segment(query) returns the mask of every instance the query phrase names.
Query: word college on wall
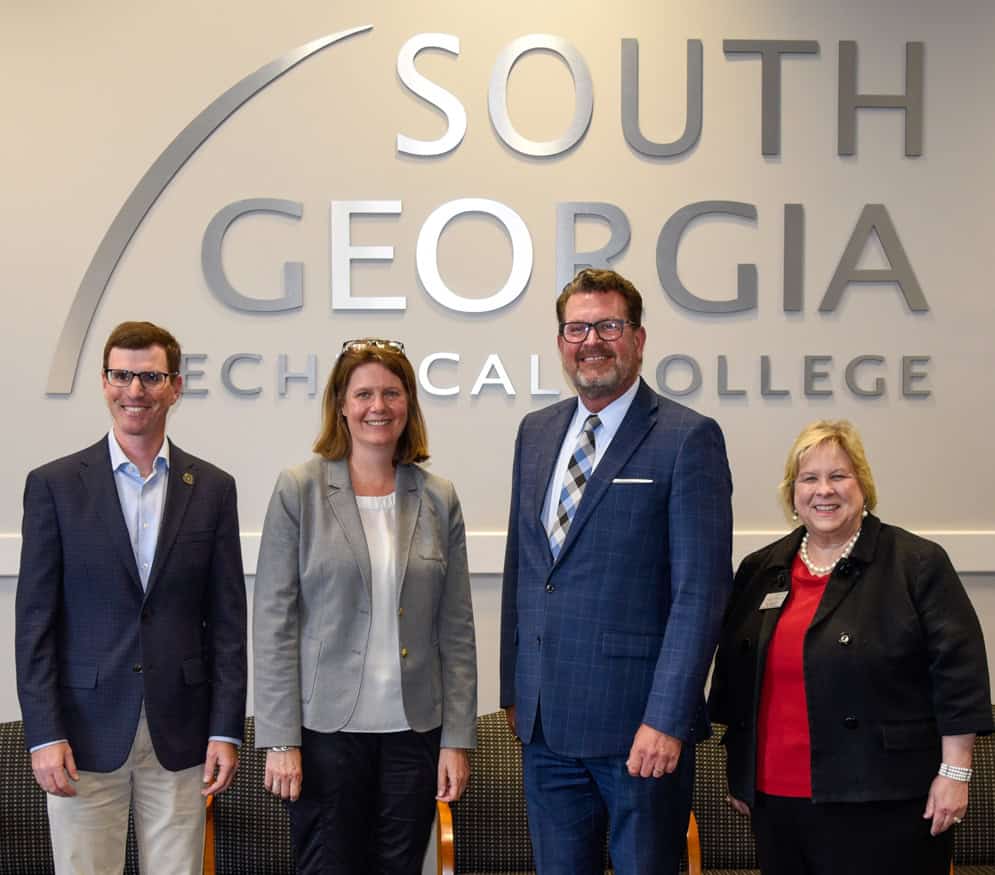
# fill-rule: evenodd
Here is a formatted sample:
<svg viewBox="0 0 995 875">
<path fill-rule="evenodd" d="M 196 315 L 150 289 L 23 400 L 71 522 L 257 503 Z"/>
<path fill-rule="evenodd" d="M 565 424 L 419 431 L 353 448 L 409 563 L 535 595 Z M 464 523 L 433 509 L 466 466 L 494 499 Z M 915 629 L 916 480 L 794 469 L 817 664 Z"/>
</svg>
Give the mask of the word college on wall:
<svg viewBox="0 0 995 875">
<path fill-rule="evenodd" d="M 486 321 L 521 297 L 529 287 L 535 256 L 531 229 L 511 205 L 494 199 L 468 197 L 447 200 L 433 209 L 418 230 L 415 249 L 417 277 L 426 294 L 443 308 Z M 594 109 L 593 79 L 583 56 L 568 39 L 554 35 L 532 34 L 513 40 L 500 51 L 492 68 L 487 93 L 488 116 L 494 132 L 512 152 L 534 161 L 554 159 L 578 148 L 595 148 L 585 141 Z M 136 186 L 105 235 L 84 276 L 61 333 L 49 372 L 48 395 L 70 395 L 89 326 L 123 253 L 150 209 L 182 166 L 225 120 L 265 87 L 314 54 L 373 29 L 369 24 L 323 37 L 284 54 L 243 79 L 211 103 L 168 146 Z M 847 239 L 834 242 L 841 252 L 832 277 L 815 305 L 820 313 L 834 313 L 845 296 L 858 293 L 862 282 L 891 285 L 907 319 L 929 311 L 929 302 L 886 204 L 865 202 Z M 758 309 L 758 270 L 756 264 L 738 263 L 733 295 L 688 287 L 678 274 L 678 258 L 685 231 L 698 220 L 757 223 L 757 205 L 728 199 L 685 203 L 663 220 L 656 241 L 655 263 L 660 288 L 680 309 L 717 319 Z M 266 212 L 301 221 L 304 204 L 292 198 L 256 197 L 221 205 L 203 231 L 200 257 L 205 285 L 228 309 L 264 315 L 301 309 L 305 295 L 302 263 L 284 261 L 282 289 L 273 297 L 255 297 L 235 288 L 224 270 L 221 248 L 232 224 Z M 861 354 L 839 361 L 823 351 L 801 357 L 801 396 L 830 398 L 836 390 L 858 398 L 894 397 L 902 400 L 929 397 L 929 356 L 918 350 L 890 362 L 885 355 Z M 855 155 L 858 114 L 865 109 L 892 109 L 905 114 L 904 157 L 921 156 L 924 127 L 924 43 L 906 44 L 904 93 L 891 94 L 858 93 L 856 41 L 838 43 L 837 156 Z M 611 202 L 565 200 L 549 205 L 555 220 L 555 264 L 558 289 L 582 266 L 609 267 L 626 251 L 632 235 L 626 211 Z M 443 280 L 438 261 L 439 243 L 448 226 L 467 214 L 486 214 L 501 224 L 511 244 L 511 266 L 503 285 L 487 297 L 462 295 Z M 517 60 L 535 51 L 554 54 L 568 67 L 573 80 L 574 108 L 568 126 L 556 140 L 536 141 L 522 136 L 511 121 L 507 86 Z M 331 200 L 330 208 L 330 306 L 332 311 L 404 312 L 409 304 L 405 296 L 354 296 L 350 282 L 353 262 L 393 261 L 392 245 L 354 245 L 351 234 L 352 217 L 401 217 L 402 199 Z M 447 124 L 442 137 L 428 141 L 396 133 L 396 152 L 409 160 L 437 160 L 461 147 L 467 128 L 467 112 L 460 100 L 418 71 L 415 58 L 427 49 L 459 56 L 460 38 L 442 32 L 413 35 L 397 50 L 397 84 L 444 115 Z M 670 142 L 654 142 L 642 132 L 639 115 L 639 43 L 629 38 L 620 40 L 621 124 L 627 145 L 645 159 L 673 158 L 691 150 L 700 139 L 703 121 L 703 56 L 701 40 L 687 40 L 685 125 L 681 136 Z M 726 56 L 753 56 L 761 67 L 761 154 L 780 155 L 782 58 L 820 52 L 817 40 L 727 40 L 722 43 Z M 430 395 L 518 394 L 499 352 L 487 353 L 471 381 L 459 378 L 460 354 L 435 350 L 417 361 L 420 386 Z M 779 306 L 786 313 L 804 312 L 805 211 L 802 203 L 784 203 L 783 208 L 783 275 Z M 251 398 L 263 392 L 264 355 L 249 351 L 227 351 L 217 373 L 224 392 Z M 675 397 L 700 391 L 706 367 L 694 356 L 676 352 L 657 361 L 653 372 L 659 391 Z M 318 392 L 318 356 L 281 353 L 275 358 L 276 392 L 285 396 L 291 383 L 305 383 L 309 397 Z M 770 355 L 759 355 L 759 398 L 791 398 L 791 391 L 779 382 Z M 183 357 L 188 396 L 204 396 L 210 391 L 201 384 L 209 354 L 197 351 Z M 605 224 L 610 239 L 597 250 L 577 251 L 576 224 L 582 220 Z M 731 383 L 727 355 L 714 356 L 714 389 L 719 397 L 745 395 L 746 390 Z M 557 389 L 544 388 L 539 354 L 530 355 L 530 395 L 558 395 Z M 875 269 L 858 268 L 862 254 L 876 240 L 887 266 Z M 834 368 L 841 376 L 834 387 L 830 379 Z"/>
</svg>

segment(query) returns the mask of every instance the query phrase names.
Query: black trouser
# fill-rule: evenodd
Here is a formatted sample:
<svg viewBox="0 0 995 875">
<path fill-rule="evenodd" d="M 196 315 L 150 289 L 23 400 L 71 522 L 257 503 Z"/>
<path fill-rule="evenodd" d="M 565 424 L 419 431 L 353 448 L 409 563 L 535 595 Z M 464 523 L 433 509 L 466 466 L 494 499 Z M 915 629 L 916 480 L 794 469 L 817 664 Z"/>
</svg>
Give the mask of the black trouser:
<svg viewBox="0 0 995 875">
<path fill-rule="evenodd" d="M 303 729 L 301 742 L 303 781 L 301 796 L 297 802 L 288 804 L 292 838 L 299 874 L 311 875 L 419 875 L 434 819 L 441 728 L 424 733 L 409 731 L 393 733 L 321 733 Z"/>
<path fill-rule="evenodd" d="M 935 837 L 930 836 L 931 820 L 922 819 L 927 799 L 849 803 L 814 803 L 810 800 L 758 794 L 752 813 L 752 826 L 756 841 L 759 864 L 763 875 L 948 875 L 954 837 L 950 830 Z"/>
</svg>

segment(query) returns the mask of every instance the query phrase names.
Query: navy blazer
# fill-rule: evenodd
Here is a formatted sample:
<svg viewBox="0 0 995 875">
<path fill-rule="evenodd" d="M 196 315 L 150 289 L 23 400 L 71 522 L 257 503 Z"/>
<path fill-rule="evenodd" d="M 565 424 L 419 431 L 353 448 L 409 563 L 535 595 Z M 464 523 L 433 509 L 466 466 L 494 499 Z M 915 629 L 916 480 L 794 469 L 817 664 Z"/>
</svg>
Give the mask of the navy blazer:
<svg viewBox="0 0 995 875">
<path fill-rule="evenodd" d="M 836 565 L 804 640 L 804 672 L 812 751 L 811 771 L 814 802 L 854 802 L 925 797 L 941 760 L 941 736 L 992 732 L 993 724 L 985 647 L 978 618 L 948 557 L 939 545 L 868 515 L 851 556 Z M 805 530 L 801 527 L 744 559 L 735 578 L 735 591 L 721 637 L 709 699 L 712 718 L 729 726 L 723 738 L 727 751 L 727 773 L 731 794 L 752 805 L 755 798 L 757 723 L 768 648 L 782 608 L 759 609 L 767 593 L 790 589 L 791 567 Z"/>
<path fill-rule="evenodd" d="M 147 590 L 143 590 L 114 480 L 106 436 L 91 447 L 38 468 L 28 475 L 24 494 L 23 539 L 15 607 L 17 684 L 28 747 L 67 738 L 79 769 L 106 773 L 121 766 L 129 754 L 144 699 L 153 747 L 162 766 L 175 771 L 204 762 L 209 735 L 242 738 L 246 691 L 246 598 L 239 537 L 235 483 L 230 475 L 170 444 L 170 463 L 165 504 Z"/>
<path fill-rule="evenodd" d="M 615 437 L 591 477 L 555 564 L 541 516 L 545 496 L 567 428 L 576 410 L 576 399 L 566 400 L 524 417 L 515 447 L 513 487 L 503 582 L 501 649 L 501 704 L 516 706 L 518 735 L 530 741 L 541 697 L 542 730 L 549 748 L 565 756 L 587 757 L 625 754 L 641 722 L 688 742 L 709 735 L 702 692 L 731 585 L 731 480 L 722 433 L 716 422 L 657 394 L 642 382 Z"/>
</svg>

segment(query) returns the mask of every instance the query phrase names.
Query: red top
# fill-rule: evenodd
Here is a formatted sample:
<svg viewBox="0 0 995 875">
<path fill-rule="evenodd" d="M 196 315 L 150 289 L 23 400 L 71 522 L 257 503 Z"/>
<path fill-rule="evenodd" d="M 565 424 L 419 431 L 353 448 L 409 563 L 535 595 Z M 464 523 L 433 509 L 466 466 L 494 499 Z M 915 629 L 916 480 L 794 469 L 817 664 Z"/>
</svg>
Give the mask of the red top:
<svg viewBox="0 0 995 875">
<path fill-rule="evenodd" d="M 800 556 L 796 556 L 791 571 L 791 591 L 782 609 L 768 648 L 759 709 L 757 759 L 757 789 L 765 794 L 799 798 L 811 798 L 811 752 L 808 713 L 803 668 L 803 649 L 804 639 L 828 583 L 829 575 L 813 576 L 801 560 Z"/>
</svg>

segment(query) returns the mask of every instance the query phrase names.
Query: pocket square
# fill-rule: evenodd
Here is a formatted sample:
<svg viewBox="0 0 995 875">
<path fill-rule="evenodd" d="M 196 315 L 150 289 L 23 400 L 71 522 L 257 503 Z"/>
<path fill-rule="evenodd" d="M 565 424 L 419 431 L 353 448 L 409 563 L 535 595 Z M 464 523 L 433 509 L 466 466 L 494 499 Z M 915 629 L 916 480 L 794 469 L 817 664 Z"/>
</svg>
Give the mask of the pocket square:
<svg viewBox="0 0 995 875">
<path fill-rule="evenodd" d="M 651 479 L 643 478 L 614 478 L 612 481 L 613 484 L 651 484 L 655 481 Z"/>
</svg>

